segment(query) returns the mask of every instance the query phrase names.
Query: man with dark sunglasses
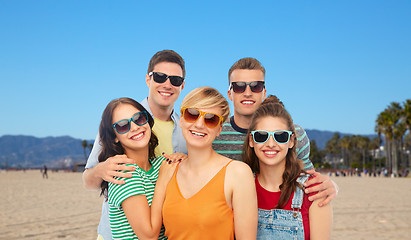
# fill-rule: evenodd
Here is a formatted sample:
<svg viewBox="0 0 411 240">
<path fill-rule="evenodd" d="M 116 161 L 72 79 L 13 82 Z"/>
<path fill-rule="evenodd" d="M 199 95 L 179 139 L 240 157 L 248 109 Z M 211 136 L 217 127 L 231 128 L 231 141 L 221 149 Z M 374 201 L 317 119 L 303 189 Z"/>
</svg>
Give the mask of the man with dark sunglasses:
<svg viewBox="0 0 411 240">
<path fill-rule="evenodd" d="M 174 111 L 174 105 L 184 87 L 185 69 L 185 63 L 182 57 L 177 53 L 171 50 L 164 50 L 158 52 L 151 58 L 145 78 L 146 84 L 149 89 L 148 97 L 144 99 L 141 103 L 153 117 L 155 123 L 153 129 L 159 140 L 159 145 L 156 147 L 155 154 L 157 157 L 163 153 L 169 154 L 178 152 L 187 154 L 186 143 L 179 126 L 179 120 L 178 111 Z M 103 162 L 99 162 L 98 157 L 101 151 L 100 139 L 97 135 L 93 148 L 86 165 L 86 169 L 83 174 L 83 182 L 86 189 L 99 189 L 103 180 L 117 184 L 124 184 L 124 181 L 115 180 L 114 177 L 131 177 L 131 173 L 124 173 L 120 171 L 134 171 L 134 167 L 122 165 L 128 163 L 134 163 L 124 155 L 112 157 Z M 111 229 L 110 229 L 108 213 L 108 202 L 104 200 L 103 205 L 102 214 L 98 229 L 98 240 L 105 239 L 112 239 Z M 128 120 L 128 125 L 115 123 L 113 126 L 118 133 L 124 133 L 129 130 L 131 124 L 141 124 L 143 120 L 139 121 L 139 118 L 133 119 Z"/>
<path fill-rule="evenodd" d="M 230 117 L 229 122 L 224 123 L 220 134 L 213 143 L 213 149 L 217 152 L 232 159 L 241 160 L 242 146 L 250 125 L 253 114 L 261 104 L 266 97 L 265 80 L 265 69 L 257 59 L 251 58 L 243 58 L 234 63 L 230 69 L 228 75 L 229 81 L 228 98 L 233 102 L 234 110 L 234 116 Z M 335 183 L 330 180 L 330 178 L 314 171 L 314 167 L 309 159 L 310 147 L 310 143 L 307 135 L 304 129 L 297 125 L 295 127 L 297 142 L 297 157 L 303 161 L 305 170 L 316 176 L 313 180 L 307 181 L 306 186 L 317 183 L 321 184 L 307 189 L 311 192 L 320 191 L 319 193 L 310 197 L 310 201 L 318 198 L 327 197 L 320 205 L 326 205 L 337 195 L 337 187 Z"/>
</svg>

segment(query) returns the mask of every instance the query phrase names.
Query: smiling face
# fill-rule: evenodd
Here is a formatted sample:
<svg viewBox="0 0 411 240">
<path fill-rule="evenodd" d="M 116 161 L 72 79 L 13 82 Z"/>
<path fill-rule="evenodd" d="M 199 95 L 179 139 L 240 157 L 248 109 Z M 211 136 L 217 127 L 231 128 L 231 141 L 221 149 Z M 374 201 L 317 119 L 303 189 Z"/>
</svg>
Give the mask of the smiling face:
<svg viewBox="0 0 411 240">
<path fill-rule="evenodd" d="M 184 88 L 185 80 L 182 85 L 178 87 L 173 86 L 168 78 L 164 83 L 158 83 L 153 80 L 153 77 L 146 74 L 146 83 L 149 88 L 149 102 L 153 104 L 154 107 L 162 108 L 166 108 L 173 107 L 175 102 L 178 98 L 181 91 Z M 169 76 L 178 76 L 183 77 L 183 71 L 181 67 L 177 63 L 167 62 L 160 62 L 153 67 L 153 72 L 160 72 L 165 74 Z"/>
<path fill-rule="evenodd" d="M 273 166 L 285 166 L 286 157 L 290 147 L 291 149 L 294 145 L 294 135 L 292 135 L 287 143 L 281 144 L 277 143 L 271 135 L 268 140 L 264 143 L 255 143 L 252 136 L 249 134 L 249 146 L 253 148 L 255 153 L 259 160 L 260 168 L 264 167 Z M 255 130 L 275 131 L 282 130 L 288 130 L 289 128 L 285 119 L 277 117 L 266 116 L 259 119 L 256 125 Z"/>
<path fill-rule="evenodd" d="M 266 96 L 266 89 L 264 88 L 262 92 L 258 93 L 252 92 L 248 85 L 243 93 L 235 93 L 232 88 L 228 90 L 228 96 L 231 101 L 233 101 L 234 108 L 234 112 L 235 116 L 238 115 L 243 116 L 247 116 L 251 117 L 252 115 L 261 104 Z M 260 70 L 236 69 L 231 73 L 230 78 L 230 82 L 244 82 L 248 83 L 254 81 L 264 81 L 264 73 Z"/>
<path fill-rule="evenodd" d="M 217 127 L 213 128 L 207 127 L 204 122 L 204 116 L 200 116 L 195 122 L 187 122 L 181 115 L 180 122 L 180 126 L 182 130 L 183 135 L 186 141 L 188 146 L 200 148 L 207 147 L 211 147 L 212 143 L 216 137 L 220 134 L 222 127 L 222 122 Z M 218 115 L 222 115 L 222 111 L 220 107 L 214 107 L 212 108 L 199 108 L 198 110 L 209 113 L 213 113 Z"/>
<path fill-rule="evenodd" d="M 114 131 L 116 135 L 115 142 L 120 142 L 124 149 L 126 154 L 132 151 L 148 151 L 148 145 L 151 135 L 151 129 L 148 122 L 141 126 L 139 126 L 133 122 L 131 122 L 130 129 L 129 131 L 123 134 L 120 134 Z M 141 111 L 135 107 L 129 104 L 120 104 L 114 109 L 113 113 L 112 122 L 113 124 L 121 120 L 125 119 L 129 119 L 135 114 Z"/>
</svg>

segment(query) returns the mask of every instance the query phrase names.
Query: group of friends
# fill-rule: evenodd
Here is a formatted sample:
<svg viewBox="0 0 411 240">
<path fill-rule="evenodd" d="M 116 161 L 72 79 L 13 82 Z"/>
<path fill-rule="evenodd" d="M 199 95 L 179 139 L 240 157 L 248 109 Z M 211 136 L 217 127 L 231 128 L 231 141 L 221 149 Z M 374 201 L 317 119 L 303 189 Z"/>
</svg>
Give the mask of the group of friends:
<svg viewBox="0 0 411 240">
<path fill-rule="evenodd" d="M 151 59 L 145 79 L 150 94 L 139 103 L 130 98 L 120 98 L 111 101 L 104 110 L 97 136 L 83 175 L 84 186 L 88 189 L 100 189 L 104 198 L 98 231 L 98 239 L 238 239 L 330 239 L 332 224 L 332 207 L 330 202 L 337 195 L 337 187 L 330 178 L 315 171 L 309 159 L 309 140 L 303 128 L 295 124 L 281 101 L 273 95 L 266 96 L 265 79 L 265 70 L 259 61 L 253 58 L 243 58 L 234 63 L 228 74 L 228 99 L 233 102 L 234 114 L 230 117 L 229 103 L 221 93 L 210 87 L 198 87 L 184 97 L 180 109 L 175 110 L 174 105 L 185 85 L 185 62 L 179 54 L 171 50 L 158 51 Z"/>
</svg>

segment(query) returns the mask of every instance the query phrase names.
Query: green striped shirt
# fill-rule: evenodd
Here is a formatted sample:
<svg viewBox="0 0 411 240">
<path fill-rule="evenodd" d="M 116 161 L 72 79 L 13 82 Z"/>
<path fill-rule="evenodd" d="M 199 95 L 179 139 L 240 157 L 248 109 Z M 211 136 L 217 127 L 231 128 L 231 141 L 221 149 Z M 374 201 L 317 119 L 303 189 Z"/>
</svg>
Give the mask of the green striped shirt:
<svg viewBox="0 0 411 240">
<path fill-rule="evenodd" d="M 150 161 L 151 165 L 151 169 L 147 172 L 140 168 L 135 164 L 127 164 L 125 165 L 135 166 L 136 170 L 132 172 L 132 178 L 127 178 L 115 177 L 116 179 L 125 181 L 126 183 L 122 185 L 113 184 L 109 182 L 108 194 L 109 212 L 109 218 L 113 239 L 138 239 L 127 219 L 121 205 L 124 200 L 132 196 L 139 195 L 145 195 L 150 207 L 154 195 L 154 191 L 159 172 L 160 165 L 165 158 L 160 156 Z M 162 227 L 158 239 L 167 239 L 164 235 L 164 227 Z"/>
<path fill-rule="evenodd" d="M 213 143 L 213 148 L 216 152 L 229 158 L 237 160 L 241 160 L 242 149 L 244 142 L 248 129 L 244 129 L 237 126 L 234 121 L 233 117 L 231 117 L 229 122 L 224 123 L 220 135 L 216 137 Z M 310 150 L 310 144 L 309 139 L 304 129 L 298 125 L 294 125 L 297 138 L 297 144 L 296 148 L 297 154 L 297 158 L 302 160 L 304 164 L 304 169 L 308 170 L 313 168 L 313 165 L 309 158 Z"/>
</svg>

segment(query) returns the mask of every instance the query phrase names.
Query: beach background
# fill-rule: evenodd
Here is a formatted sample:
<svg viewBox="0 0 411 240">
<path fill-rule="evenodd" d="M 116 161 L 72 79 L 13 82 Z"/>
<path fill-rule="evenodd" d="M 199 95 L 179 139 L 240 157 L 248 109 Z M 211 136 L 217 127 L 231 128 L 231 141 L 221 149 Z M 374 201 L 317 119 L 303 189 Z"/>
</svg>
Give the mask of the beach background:
<svg viewBox="0 0 411 240">
<path fill-rule="evenodd" d="M 84 189 L 82 183 L 82 173 L 76 172 L 48 172 L 48 179 L 43 179 L 40 170 L 30 170 L 26 171 L 0 171 L 1 190 L 0 205 L 0 240 L 22 239 L 95 239 L 103 198 L 99 196 L 99 192 Z M 372 239 L 376 240 L 389 239 L 409 239 L 411 235 L 411 178 L 359 177 L 331 177 L 338 185 L 340 190 L 337 198 L 332 202 L 334 210 L 334 221 L 332 235 L 332 239 L 336 240 L 349 239 Z"/>
</svg>

